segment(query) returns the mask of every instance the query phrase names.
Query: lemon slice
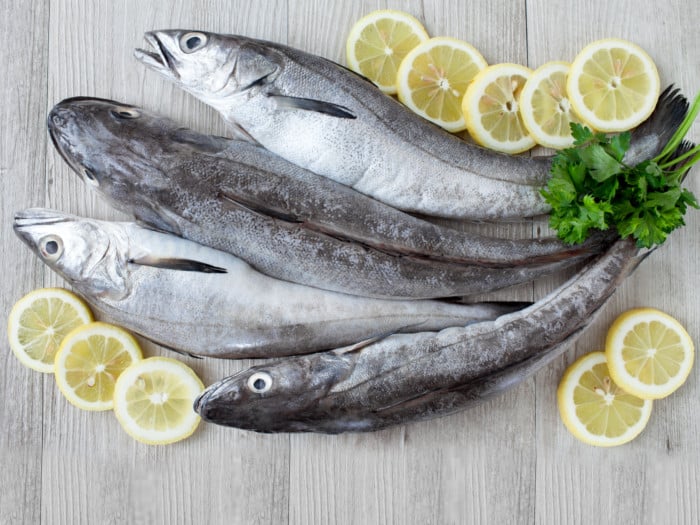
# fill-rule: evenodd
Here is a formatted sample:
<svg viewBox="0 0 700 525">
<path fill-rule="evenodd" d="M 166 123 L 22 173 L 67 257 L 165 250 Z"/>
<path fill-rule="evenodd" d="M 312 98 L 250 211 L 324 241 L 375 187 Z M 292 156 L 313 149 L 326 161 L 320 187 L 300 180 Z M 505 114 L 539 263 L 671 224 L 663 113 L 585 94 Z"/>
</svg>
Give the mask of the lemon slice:
<svg viewBox="0 0 700 525">
<path fill-rule="evenodd" d="M 428 34 L 420 22 L 412 16 L 404 12 L 393 10 L 379 10 L 371 13 L 358 20 L 352 28 L 347 39 L 346 48 L 347 60 L 349 68 L 374 82 L 385 94 L 396 94 L 396 77 L 399 66 L 404 57 L 415 47 L 429 38 Z"/>
<path fill-rule="evenodd" d="M 87 305 L 79 298 L 68 290 L 57 288 L 44 288 L 35 290 L 24 296 L 13 306 L 8 319 L 8 334 L 10 346 L 17 358 L 25 365 L 34 370 L 45 373 L 53 373 L 55 356 L 63 337 L 76 327 L 93 321 L 93 316 Z"/>
<path fill-rule="evenodd" d="M 540 145 L 556 149 L 571 147 L 574 141 L 570 127 L 570 122 L 580 122 L 574 114 L 566 93 L 566 82 L 570 64 L 563 62 L 549 62 L 536 69 L 527 80 L 521 92 L 519 100 L 520 111 L 523 123 L 528 132 L 535 140 Z"/>
<path fill-rule="evenodd" d="M 614 132 L 628 130 L 643 122 L 654 110 L 660 93 L 660 82 L 657 69 L 653 61 L 645 51 L 633 43 L 618 39 L 605 39 L 593 42 L 584 48 L 573 61 L 567 81 L 567 93 L 576 114 L 591 127 L 601 132 Z"/>
<path fill-rule="evenodd" d="M 526 130 L 520 115 L 518 99 L 523 88 L 532 71 L 524 66 L 505 63 L 490 66 L 479 73 L 469 86 L 462 102 L 462 106 L 467 128 L 473 139 L 483 146 L 506 153 L 520 153 L 533 147 L 536 143 Z"/>
<path fill-rule="evenodd" d="M 138 362 L 126 369 L 117 380 L 114 393 L 114 408 L 115 414 L 125 431 L 138 441 L 149 444 L 169 444 L 189 437 L 197 428 L 200 418 L 193 409 L 193 402 L 204 388 L 202 382 L 188 366 L 174 359 L 162 357 L 153 357 Z"/>
<path fill-rule="evenodd" d="M 469 84 L 479 72 L 488 65 L 482 55 L 470 44 L 456 39 L 445 37 L 438 37 L 426 41 L 409 52 L 400 65 L 396 80 L 399 99 L 417 114 L 451 132 L 463 131 L 466 126 L 461 109 L 461 100 Z"/>
<path fill-rule="evenodd" d="M 63 340 L 55 357 L 55 378 L 60 391 L 70 403 L 81 409 L 94 411 L 109 410 L 113 408 L 114 385 L 119 375 L 129 366 L 142 358 L 142 352 L 136 340 L 126 331 L 116 326 L 102 322 L 94 322 L 79 327 L 70 332 Z"/>
<path fill-rule="evenodd" d="M 608 331 L 606 342 L 606 352 L 612 376 L 616 382 L 628 391 L 643 399 L 659 399 L 667 396 L 676 390 L 686 381 L 694 361 L 694 345 L 688 333 L 677 320 L 658 310 L 650 308 L 639 308 L 627 311 L 617 318 Z"/>
<path fill-rule="evenodd" d="M 604 352 L 592 352 L 580 358 L 566 370 L 559 385 L 557 395 L 560 414 L 567 429 L 577 438 L 586 443 L 597 446 L 614 446 L 624 444 L 635 438 L 645 428 L 651 413 L 652 401 L 641 399 L 620 389 L 611 378 Z"/>
</svg>

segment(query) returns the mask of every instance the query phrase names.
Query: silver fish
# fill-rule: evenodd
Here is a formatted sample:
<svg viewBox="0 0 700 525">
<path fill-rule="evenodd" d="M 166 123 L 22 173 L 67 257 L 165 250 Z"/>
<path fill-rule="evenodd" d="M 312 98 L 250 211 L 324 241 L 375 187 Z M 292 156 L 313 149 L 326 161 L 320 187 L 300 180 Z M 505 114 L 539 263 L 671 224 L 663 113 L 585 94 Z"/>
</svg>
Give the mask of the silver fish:
<svg viewBox="0 0 700 525">
<path fill-rule="evenodd" d="M 506 267 L 507 255 L 490 256 L 502 263 L 485 267 L 480 259 L 466 259 L 467 250 L 460 252 L 459 234 L 422 225 L 427 236 L 424 241 L 409 241 L 413 227 L 410 218 L 346 188 L 338 193 L 327 184 L 318 186 L 323 190 L 305 198 L 302 193 L 311 192 L 319 177 L 285 163 L 289 176 L 280 175 L 272 160 L 262 165 L 262 150 L 243 142 L 220 157 L 210 153 L 222 150 L 222 140 L 175 128 L 174 124 L 144 110 L 109 101 L 78 98 L 58 103 L 47 118 L 51 136 L 60 153 L 88 184 L 118 208 L 134 215 L 140 222 L 238 256 L 258 270 L 273 277 L 334 291 L 379 298 L 429 298 L 471 295 L 525 282 L 569 266 L 599 252 L 609 239 L 605 233 L 581 247 L 561 250 L 559 256 L 551 257 L 538 253 L 542 245 L 522 243 L 520 251 Z M 440 246 L 442 233 L 451 256 L 434 259 L 423 255 L 433 243 Z M 478 250 L 486 257 L 489 250 L 502 253 L 515 245 L 504 240 Z"/>
<path fill-rule="evenodd" d="M 49 129 L 59 151 L 64 153 L 69 163 L 75 166 L 88 153 L 76 151 L 81 148 L 105 155 L 127 157 L 126 151 L 134 151 L 134 144 L 148 144 L 156 140 L 160 149 L 172 154 L 182 151 L 185 156 L 191 150 L 229 160 L 230 176 L 218 187 L 222 197 L 274 217 L 344 239 L 356 241 L 386 252 L 422 257 L 438 261 L 501 267 L 520 265 L 532 265 L 601 252 L 609 243 L 610 235 L 597 234 L 591 240 L 576 246 L 567 245 L 554 238 L 516 240 L 490 237 L 438 225 L 397 210 L 338 183 L 299 167 L 251 142 L 202 134 L 182 127 L 173 121 L 141 108 L 102 99 L 79 97 L 65 100 L 56 105 L 49 115 Z M 155 148 L 148 151 L 154 164 L 162 153 Z M 120 114 L 129 118 L 114 118 Z"/>
<path fill-rule="evenodd" d="M 441 329 L 495 318 L 501 314 L 523 307 L 523 303 L 490 303 L 462 305 L 433 301 L 394 301 L 362 298 L 293 284 L 264 276 L 236 257 L 177 237 L 143 228 L 133 223 L 113 223 L 83 218 L 47 209 L 29 209 L 15 214 L 14 230 L 44 263 L 64 278 L 96 310 L 108 319 L 164 346 L 193 355 L 226 358 L 271 357 L 323 350 L 386 333 Z"/>
<path fill-rule="evenodd" d="M 426 121 L 380 91 L 364 78 L 331 61 L 284 45 L 238 36 L 183 30 L 165 30 L 145 33 L 145 38 L 154 51 L 136 49 L 135 55 L 142 63 L 219 111 L 230 125 L 291 162 L 342 183 L 399 209 L 439 217 L 484 220 L 509 220 L 547 213 L 548 207 L 538 191 L 547 181 L 551 159 L 503 155 L 465 142 Z M 679 122 L 662 127 L 649 128 L 637 134 L 638 143 L 626 160 L 644 161 L 659 151 Z"/>
<path fill-rule="evenodd" d="M 619 240 L 603 255 L 562 286 L 526 309 L 499 317 L 495 320 L 460 328 L 449 328 L 439 332 L 389 336 L 381 341 L 322 353 L 286 359 L 250 368 L 208 387 L 195 402 L 194 408 L 205 421 L 262 432 L 317 432 L 330 433 L 372 431 L 393 425 L 432 418 L 456 412 L 519 383 L 571 346 L 625 277 L 629 275 L 646 254 L 640 255 L 632 240 Z"/>
</svg>

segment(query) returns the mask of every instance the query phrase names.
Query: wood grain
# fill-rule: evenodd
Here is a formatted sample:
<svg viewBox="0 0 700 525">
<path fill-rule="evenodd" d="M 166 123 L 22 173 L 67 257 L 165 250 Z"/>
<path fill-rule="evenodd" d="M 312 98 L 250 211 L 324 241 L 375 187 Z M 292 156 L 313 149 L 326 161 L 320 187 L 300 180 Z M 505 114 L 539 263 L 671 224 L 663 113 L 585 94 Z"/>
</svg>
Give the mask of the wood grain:
<svg viewBox="0 0 700 525">
<path fill-rule="evenodd" d="M 24 250 L 12 230 L 13 213 L 24 207 L 43 205 L 46 180 L 45 158 L 46 140 L 44 130 L 47 76 L 47 56 L 48 6 L 42 1 L 10 0 L 0 5 L 0 32 L 7 40 L 0 48 L 0 62 L 3 66 L 3 81 L 0 87 L 4 109 L 2 113 L 5 128 L 0 135 L 0 203 L 1 217 L 0 257 L 4 262 L 2 284 L 0 288 L 0 308 L 3 326 L 13 304 L 26 293 L 42 285 L 43 270 L 28 250 Z M 22 367 L 9 349 L 7 338 L 3 337 L 0 359 L 0 419 L 2 426 L 0 433 L 0 523 L 38 523 L 41 518 L 40 494 L 42 485 L 42 433 L 45 408 L 43 397 L 46 382 L 43 375 Z"/>
<path fill-rule="evenodd" d="M 564 368 L 577 356 L 601 347 L 607 327 L 616 315 L 630 307 L 650 304 L 679 318 L 696 342 L 700 341 L 700 301 L 695 287 L 700 268 L 700 213 L 689 212 L 688 225 L 651 256 L 621 288 L 579 344 L 539 374 L 500 397 L 454 416 L 365 435 L 261 435 L 206 424 L 189 440 L 165 448 L 137 444 L 123 432 L 111 413 L 86 413 L 73 408 L 60 396 L 52 378 L 22 368 L 3 340 L 0 358 L 0 422 L 0 523 L 91 524 L 96 523 L 369 524 L 562 523 L 698 523 L 700 472 L 698 366 L 678 394 L 656 403 L 648 428 L 634 442 L 614 450 L 596 449 L 577 442 L 564 428 L 557 413 L 555 390 Z M 386 7 L 408 11 L 423 21 L 429 33 L 465 39 L 480 49 L 489 62 L 514 62 L 536 67 L 550 60 L 572 60 L 578 50 L 593 39 L 610 36 L 631 39 L 648 50 L 658 65 L 663 85 L 674 82 L 690 97 L 700 88 L 700 35 L 695 26 L 700 14 L 698 2 L 602 1 L 501 0 L 465 2 L 458 0 L 354 1 L 288 0 L 172 0 L 168 1 L 6 0 L 0 7 L 0 27 L 5 38 L 0 55 L 5 74 L 2 86 L 5 130 L 0 135 L 0 254 L 6 263 L 0 296 L 4 318 L 17 298 L 35 287 L 66 284 L 46 269 L 16 240 L 11 227 L 13 211 L 32 206 L 51 206 L 68 212 L 109 219 L 125 217 L 93 195 L 62 161 L 46 138 L 46 111 L 63 98 L 80 95 L 104 97 L 148 107 L 204 132 L 226 134 L 225 126 L 214 111 L 141 66 L 131 55 L 146 30 L 179 27 L 238 33 L 286 43 L 343 63 L 345 38 L 353 21 L 372 10 Z M 232 362 L 183 358 L 208 384 L 250 365 L 250 361 Z M 564 278 L 560 276 L 487 296 L 523 300 L 539 298 Z M 550 234 L 543 222 L 522 226 L 478 226 L 481 230 L 519 237 Z M 168 355 L 168 351 L 142 340 L 147 355 Z M 700 195 L 698 175 L 691 172 L 687 187 Z M 700 142 L 700 129 L 696 124 L 690 135 Z"/>
</svg>

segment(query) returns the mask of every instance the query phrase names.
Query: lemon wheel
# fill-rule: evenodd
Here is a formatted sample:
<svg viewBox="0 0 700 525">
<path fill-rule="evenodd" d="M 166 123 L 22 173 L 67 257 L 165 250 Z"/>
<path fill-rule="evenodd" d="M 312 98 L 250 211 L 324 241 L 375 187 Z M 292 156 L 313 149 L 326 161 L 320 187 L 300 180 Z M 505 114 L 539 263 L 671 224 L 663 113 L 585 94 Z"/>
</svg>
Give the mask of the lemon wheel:
<svg viewBox="0 0 700 525">
<path fill-rule="evenodd" d="M 619 445 L 629 442 L 640 434 L 648 422 L 652 408 L 652 401 L 641 399 L 622 390 L 614 381 L 609 372 L 606 357 L 603 352 L 592 352 L 580 358 L 567 369 L 559 385 L 557 394 L 559 411 L 566 428 L 579 440 L 595 446 L 607 447 Z"/>
<path fill-rule="evenodd" d="M 60 391 L 69 402 L 79 408 L 92 411 L 109 410 L 113 408 L 114 385 L 120 374 L 129 366 L 142 358 L 142 352 L 136 340 L 126 331 L 116 326 L 102 322 L 94 322 L 79 327 L 70 332 L 63 340 L 55 359 L 55 378 Z"/>
<path fill-rule="evenodd" d="M 515 64 L 496 64 L 488 67 L 480 72 L 468 87 L 462 102 L 462 108 L 467 128 L 473 139 L 482 146 L 506 153 L 520 153 L 533 147 L 535 142 L 526 129 L 521 118 L 518 101 L 522 90 L 532 71 L 528 68 Z"/>
<path fill-rule="evenodd" d="M 52 373 L 54 368 L 55 355 L 63 338 L 76 327 L 91 322 L 93 318 L 91 311 L 83 301 L 70 291 L 59 288 L 44 288 L 32 291 L 19 300 L 13 307 L 8 318 L 8 336 L 11 349 L 19 360 L 25 365 L 34 370 L 45 373 Z"/>
<path fill-rule="evenodd" d="M 451 132 L 463 131 L 466 126 L 461 107 L 461 100 L 469 84 L 479 72 L 487 66 L 485 59 L 472 45 L 453 38 L 439 37 L 424 42 L 409 52 L 400 65 L 396 80 L 399 99 L 415 113 Z"/>
<path fill-rule="evenodd" d="M 606 352 L 612 376 L 616 382 L 628 391 L 639 397 L 647 399 L 658 399 L 668 396 L 680 387 L 686 380 L 692 368 L 694 360 L 694 344 L 688 333 L 677 320 L 663 312 L 650 308 L 637 308 L 624 313 L 613 322 L 606 338 Z"/>
<path fill-rule="evenodd" d="M 571 132 L 570 123 L 579 121 L 574 113 L 566 93 L 566 83 L 570 64 L 563 62 L 549 62 L 535 70 L 527 80 L 520 94 L 519 103 L 521 117 L 527 131 L 535 140 L 540 145 L 556 149 L 571 147 L 574 141 Z"/>
<path fill-rule="evenodd" d="M 350 69 L 364 76 L 373 82 L 384 92 L 388 94 L 396 94 L 396 77 L 399 66 L 404 57 L 414 48 L 430 38 L 421 23 L 414 17 L 406 13 L 394 10 L 379 10 L 371 13 L 358 20 L 349 33 L 346 45 L 347 62 Z"/>
<path fill-rule="evenodd" d="M 138 441 L 149 444 L 167 444 L 177 442 L 190 436 L 197 428 L 200 418 L 193 409 L 194 401 L 204 388 L 200 379 L 187 365 L 174 359 L 162 357 L 152 357 L 135 363 L 124 371 L 117 380 L 114 393 L 114 412 L 126 432 Z"/>
<path fill-rule="evenodd" d="M 576 114 L 591 127 L 601 132 L 617 132 L 631 129 L 645 120 L 654 111 L 660 92 L 660 82 L 657 69 L 652 59 L 642 48 L 628 41 L 617 39 L 606 39 L 593 42 L 584 48 L 576 57 L 572 63 L 567 82 L 567 93 Z"/>
</svg>

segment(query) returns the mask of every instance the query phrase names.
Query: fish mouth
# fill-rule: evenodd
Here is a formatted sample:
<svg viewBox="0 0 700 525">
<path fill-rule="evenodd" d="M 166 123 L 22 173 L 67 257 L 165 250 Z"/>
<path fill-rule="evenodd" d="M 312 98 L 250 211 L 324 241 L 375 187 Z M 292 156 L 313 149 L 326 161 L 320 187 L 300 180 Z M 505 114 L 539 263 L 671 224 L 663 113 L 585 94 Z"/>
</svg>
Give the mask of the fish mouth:
<svg viewBox="0 0 700 525">
<path fill-rule="evenodd" d="M 179 79 L 179 74 L 175 66 L 176 59 L 155 32 L 151 31 L 144 34 L 144 39 L 156 51 L 151 51 L 137 47 L 134 51 L 135 58 L 151 69 L 165 76 Z"/>
<path fill-rule="evenodd" d="M 76 217 L 72 215 L 44 208 L 31 208 L 14 213 L 14 218 L 13 227 L 16 231 L 27 229 L 31 227 L 42 225 L 50 225 L 73 221 Z"/>
<path fill-rule="evenodd" d="M 37 236 L 41 234 L 41 229 L 37 230 L 37 227 L 49 226 L 74 220 L 76 217 L 72 215 L 44 208 L 32 208 L 16 212 L 14 216 L 13 229 L 18 237 L 33 250 L 37 251 Z"/>
<path fill-rule="evenodd" d="M 230 402 L 223 402 L 224 399 L 235 397 L 235 393 L 231 392 L 230 385 L 238 380 L 241 375 L 249 371 L 243 370 L 219 381 L 206 388 L 194 401 L 193 406 L 194 411 L 202 417 L 205 421 L 216 422 L 220 420 L 222 409 L 230 414 L 233 408 Z M 222 408 L 222 404 L 227 406 Z"/>
</svg>

